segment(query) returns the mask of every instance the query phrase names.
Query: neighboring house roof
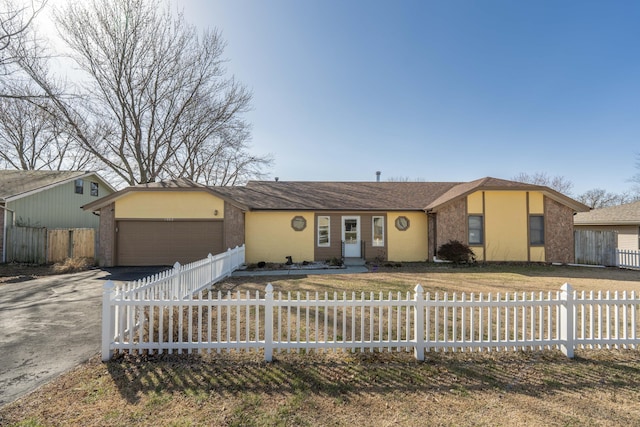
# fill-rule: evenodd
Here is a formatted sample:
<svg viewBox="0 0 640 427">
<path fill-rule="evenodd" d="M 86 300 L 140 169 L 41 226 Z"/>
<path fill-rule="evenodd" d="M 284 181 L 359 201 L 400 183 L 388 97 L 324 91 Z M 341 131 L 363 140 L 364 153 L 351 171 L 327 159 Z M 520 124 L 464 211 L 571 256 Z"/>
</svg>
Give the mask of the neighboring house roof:
<svg viewBox="0 0 640 427">
<path fill-rule="evenodd" d="M 84 206 L 83 209 L 96 211 L 130 192 L 139 191 L 207 191 L 245 210 L 302 210 L 395 211 L 411 210 L 422 211 L 433 211 L 453 201 L 479 190 L 511 190 L 540 191 L 577 211 L 587 211 L 588 207 L 547 187 L 526 184 L 489 177 L 467 183 L 453 182 L 323 182 L 301 181 L 251 181 L 245 186 L 232 186 L 208 187 L 194 182 L 188 179 L 178 179 L 129 187 Z"/>
<path fill-rule="evenodd" d="M 116 191 L 112 186 L 105 181 L 94 172 L 86 171 L 54 171 L 32 170 L 0 170 L 0 201 L 10 201 L 77 179 L 85 178 L 94 175 L 98 177 L 103 183 L 113 191 Z"/>
<path fill-rule="evenodd" d="M 585 212 L 579 213 L 574 216 L 574 225 L 631 225 L 640 224 L 640 201 L 636 202 L 610 207 L 591 210 L 590 212 Z"/>
</svg>

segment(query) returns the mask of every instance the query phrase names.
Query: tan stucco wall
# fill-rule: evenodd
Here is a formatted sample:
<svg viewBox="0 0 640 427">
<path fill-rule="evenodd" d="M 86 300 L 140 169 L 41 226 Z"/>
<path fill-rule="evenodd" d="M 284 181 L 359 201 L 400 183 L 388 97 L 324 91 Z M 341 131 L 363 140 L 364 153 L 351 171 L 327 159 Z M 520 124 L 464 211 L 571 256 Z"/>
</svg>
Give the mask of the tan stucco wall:
<svg viewBox="0 0 640 427">
<path fill-rule="evenodd" d="M 526 193 L 511 191 L 487 191 L 485 195 L 485 261 L 528 261 L 528 221 Z"/>
<path fill-rule="evenodd" d="M 428 259 L 428 223 L 426 214 L 419 212 L 389 212 L 387 216 L 388 260 L 392 261 L 403 262 L 424 261 Z M 410 226 L 407 230 L 403 231 L 398 230 L 395 226 L 395 220 L 400 216 L 404 216 L 408 218 L 410 222 Z"/>
<path fill-rule="evenodd" d="M 168 218 L 179 219 L 223 219 L 225 208 L 223 200 L 207 192 L 195 191 L 152 191 L 148 192 L 132 192 L 115 201 L 115 218 L 120 219 L 126 218 L 131 219 L 141 218 L 148 219 L 164 219 Z"/>
<path fill-rule="evenodd" d="M 314 261 L 314 212 L 301 212 L 287 211 L 285 212 L 245 212 L 246 263 L 256 263 L 261 261 L 282 263 L 286 261 L 286 256 L 291 256 L 294 262 Z M 295 231 L 290 224 L 294 216 L 302 216 L 306 221 L 306 228 L 301 231 Z"/>
<path fill-rule="evenodd" d="M 545 215 L 545 228 L 548 221 L 553 221 L 555 210 L 549 217 L 545 209 L 545 195 L 540 192 L 512 191 L 478 191 L 467 196 L 464 201 L 452 206 L 449 210 L 441 210 L 438 214 L 438 224 L 439 244 L 455 238 L 448 235 L 457 236 L 460 241 L 468 243 L 468 222 L 466 218 L 460 222 L 460 210 L 465 206 L 467 215 L 479 214 L 483 215 L 484 223 L 484 241 L 482 245 L 476 245 L 471 247 L 475 254 L 478 261 L 520 261 L 543 262 L 547 261 L 547 246 L 529 246 L 529 215 Z M 455 226 L 457 222 L 445 217 L 454 213 L 459 222 L 457 227 L 446 225 L 451 221 Z M 459 224 L 464 224 L 465 229 L 463 239 L 459 238 L 461 234 Z M 441 231 L 447 231 L 440 236 Z M 562 252 L 567 252 L 565 247 Z M 545 230 L 547 236 L 549 231 Z"/>
</svg>

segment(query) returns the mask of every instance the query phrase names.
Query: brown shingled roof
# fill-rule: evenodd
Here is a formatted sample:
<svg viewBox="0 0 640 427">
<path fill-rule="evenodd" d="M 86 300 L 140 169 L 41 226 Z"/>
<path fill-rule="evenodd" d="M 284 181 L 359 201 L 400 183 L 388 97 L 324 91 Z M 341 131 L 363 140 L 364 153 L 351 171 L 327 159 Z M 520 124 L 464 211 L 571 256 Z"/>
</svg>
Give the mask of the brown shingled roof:
<svg viewBox="0 0 640 427">
<path fill-rule="evenodd" d="M 423 210 L 425 206 L 459 183 L 417 182 L 321 182 L 251 181 L 244 187 L 213 187 L 213 192 L 221 191 L 252 209 L 259 210 Z"/>
<path fill-rule="evenodd" d="M 640 201 L 611 207 L 591 210 L 590 212 L 584 212 L 576 214 L 574 218 L 574 224 L 579 225 L 629 224 L 640 224 Z"/>
</svg>

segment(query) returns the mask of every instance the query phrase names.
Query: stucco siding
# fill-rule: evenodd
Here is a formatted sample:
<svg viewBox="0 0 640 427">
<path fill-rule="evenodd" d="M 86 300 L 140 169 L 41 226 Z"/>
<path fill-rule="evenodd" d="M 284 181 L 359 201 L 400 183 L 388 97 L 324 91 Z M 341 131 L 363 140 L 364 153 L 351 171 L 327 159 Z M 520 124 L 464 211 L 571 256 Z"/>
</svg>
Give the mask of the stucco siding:
<svg viewBox="0 0 640 427">
<path fill-rule="evenodd" d="M 528 231 L 527 199 L 525 192 L 503 191 L 491 191 L 485 193 L 485 261 L 528 261 Z"/>
<path fill-rule="evenodd" d="M 401 262 L 413 262 L 424 261 L 428 259 L 428 222 L 427 215 L 422 212 L 394 212 L 388 214 L 387 226 L 388 246 L 387 260 Z M 403 231 L 396 229 L 395 222 L 399 216 L 404 216 L 408 218 L 410 224 L 409 228 Z"/>
<path fill-rule="evenodd" d="M 574 213 L 572 209 L 545 196 L 544 206 L 545 204 L 545 236 L 546 262 L 565 263 L 573 263 L 575 260 L 575 252 L 573 226 L 573 215 Z"/>
<path fill-rule="evenodd" d="M 115 214 L 118 219 L 218 219 L 223 219 L 225 212 L 224 200 L 204 191 L 151 191 L 147 192 L 132 192 L 117 200 Z"/>
<path fill-rule="evenodd" d="M 261 261 L 270 262 L 285 262 L 287 256 L 291 256 L 294 262 L 312 261 L 314 257 L 314 214 L 309 212 L 286 211 L 282 212 L 250 212 L 245 213 L 246 263 L 256 263 Z M 302 216 L 306 221 L 305 230 L 297 231 L 292 228 L 292 219 L 296 216 Z"/>
</svg>

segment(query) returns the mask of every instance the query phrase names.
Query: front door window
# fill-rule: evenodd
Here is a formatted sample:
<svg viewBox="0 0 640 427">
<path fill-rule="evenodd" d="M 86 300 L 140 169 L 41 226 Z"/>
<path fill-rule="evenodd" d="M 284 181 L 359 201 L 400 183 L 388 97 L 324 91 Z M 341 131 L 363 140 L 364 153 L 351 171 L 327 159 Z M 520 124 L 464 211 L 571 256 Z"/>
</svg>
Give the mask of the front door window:
<svg viewBox="0 0 640 427">
<path fill-rule="evenodd" d="M 344 254 L 345 257 L 361 257 L 360 248 L 360 217 L 343 217 L 343 230 Z"/>
</svg>

